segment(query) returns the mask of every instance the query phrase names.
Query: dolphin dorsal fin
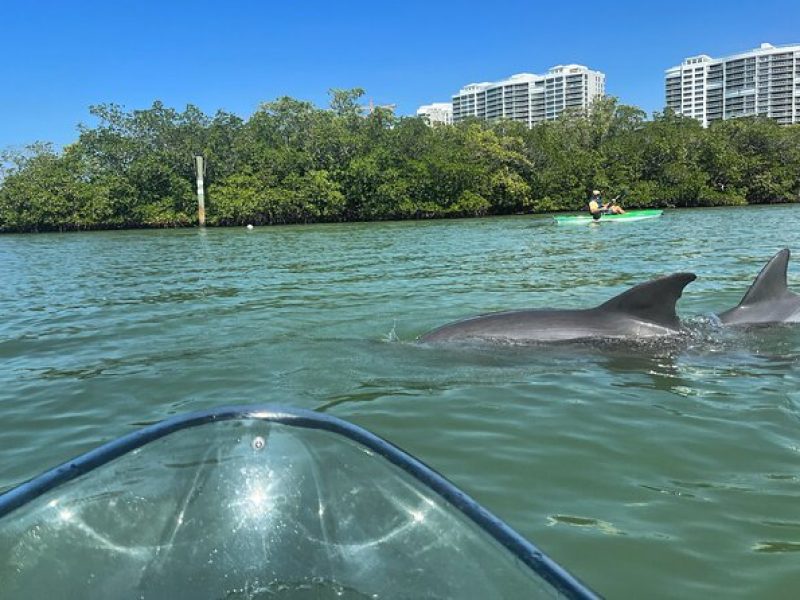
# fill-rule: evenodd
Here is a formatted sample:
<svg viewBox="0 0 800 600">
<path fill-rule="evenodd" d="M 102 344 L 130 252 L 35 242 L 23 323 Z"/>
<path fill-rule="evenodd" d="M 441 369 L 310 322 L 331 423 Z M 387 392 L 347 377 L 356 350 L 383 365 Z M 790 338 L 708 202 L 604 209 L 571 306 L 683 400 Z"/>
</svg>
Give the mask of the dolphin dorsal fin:
<svg viewBox="0 0 800 600">
<path fill-rule="evenodd" d="M 647 321 L 673 328 L 679 327 L 680 323 L 676 313 L 676 304 L 685 286 L 696 279 L 696 275 L 692 273 L 677 273 L 640 284 L 613 298 L 598 307 L 599 310 L 620 312 L 632 315 Z"/>
<path fill-rule="evenodd" d="M 790 250 L 785 248 L 772 257 L 758 275 L 744 296 L 739 305 L 749 305 L 772 300 L 784 296 L 788 292 L 787 285 L 787 273 Z"/>
</svg>

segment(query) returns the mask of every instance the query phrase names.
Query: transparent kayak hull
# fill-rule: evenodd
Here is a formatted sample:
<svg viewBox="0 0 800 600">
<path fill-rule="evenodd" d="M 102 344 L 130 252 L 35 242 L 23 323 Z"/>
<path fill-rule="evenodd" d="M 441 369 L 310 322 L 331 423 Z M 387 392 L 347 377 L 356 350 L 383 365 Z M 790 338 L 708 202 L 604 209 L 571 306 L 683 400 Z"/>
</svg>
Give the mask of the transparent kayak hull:
<svg viewBox="0 0 800 600">
<path fill-rule="evenodd" d="M 108 444 L 0 496 L 0 596 L 79 598 L 424 598 L 474 598 L 593 597 L 593 593 L 536 548 L 432 470 L 390 444 L 349 423 L 313 412 L 244 408 L 231 408 L 179 417 L 155 425 Z"/>
<path fill-rule="evenodd" d="M 629 210 L 622 214 L 606 214 L 596 221 L 590 214 L 576 215 L 558 215 L 553 217 L 555 222 L 563 225 L 614 222 L 632 222 L 660 217 L 664 211 L 659 209 L 646 209 L 642 210 Z"/>
</svg>

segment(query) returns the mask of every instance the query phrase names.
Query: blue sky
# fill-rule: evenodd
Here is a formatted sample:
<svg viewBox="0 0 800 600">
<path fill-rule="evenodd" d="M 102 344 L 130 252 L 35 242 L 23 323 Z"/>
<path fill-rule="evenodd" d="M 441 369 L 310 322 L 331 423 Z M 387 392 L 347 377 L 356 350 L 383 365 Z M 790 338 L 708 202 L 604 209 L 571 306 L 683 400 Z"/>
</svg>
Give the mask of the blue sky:
<svg viewBox="0 0 800 600">
<path fill-rule="evenodd" d="M 89 122 L 88 105 L 115 101 L 129 109 L 148 107 L 156 99 L 181 110 L 188 102 L 211 114 L 219 108 L 247 117 L 262 103 L 286 94 L 325 106 L 328 88 L 363 87 L 376 104 L 396 103 L 398 114 L 412 114 L 420 104 L 446 100 L 468 82 L 500 79 L 518 72 L 542 73 L 555 64 L 578 62 L 607 73 L 607 92 L 651 112 L 663 108 L 663 71 L 688 56 L 702 53 L 719 56 L 754 48 L 762 42 L 777 44 L 800 43 L 800 1 L 777 0 L 714 2 L 589 2 L 581 0 L 554 2 L 331 2 L 169 1 L 2 1 L 0 14 L 0 148 L 41 140 L 63 145 L 77 138 L 76 125 Z"/>
</svg>

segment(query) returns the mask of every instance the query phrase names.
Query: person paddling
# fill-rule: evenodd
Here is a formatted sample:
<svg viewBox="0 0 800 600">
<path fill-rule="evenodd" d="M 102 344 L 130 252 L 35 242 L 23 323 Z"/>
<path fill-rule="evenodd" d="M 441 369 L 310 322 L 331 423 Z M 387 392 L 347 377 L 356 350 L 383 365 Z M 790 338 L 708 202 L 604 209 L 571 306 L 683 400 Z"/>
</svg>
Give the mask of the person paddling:
<svg viewBox="0 0 800 600">
<path fill-rule="evenodd" d="M 589 203 L 589 210 L 594 220 L 599 220 L 603 214 L 624 214 L 625 212 L 621 207 L 615 204 L 616 198 L 611 201 L 611 202 L 603 204 L 601 195 L 599 190 L 593 190 Z"/>
</svg>

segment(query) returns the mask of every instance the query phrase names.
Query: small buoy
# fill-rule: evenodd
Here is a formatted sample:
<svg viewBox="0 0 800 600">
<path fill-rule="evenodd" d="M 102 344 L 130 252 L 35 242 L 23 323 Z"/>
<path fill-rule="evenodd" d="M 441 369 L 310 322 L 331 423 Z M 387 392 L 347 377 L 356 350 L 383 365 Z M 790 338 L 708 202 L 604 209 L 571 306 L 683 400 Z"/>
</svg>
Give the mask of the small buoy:
<svg viewBox="0 0 800 600">
<path fill-rule="evenodd" d="M 255 227 L 251 224 L 249 224 L 245 227 L 249 230 L 251 230 Z"/>
</svg>

